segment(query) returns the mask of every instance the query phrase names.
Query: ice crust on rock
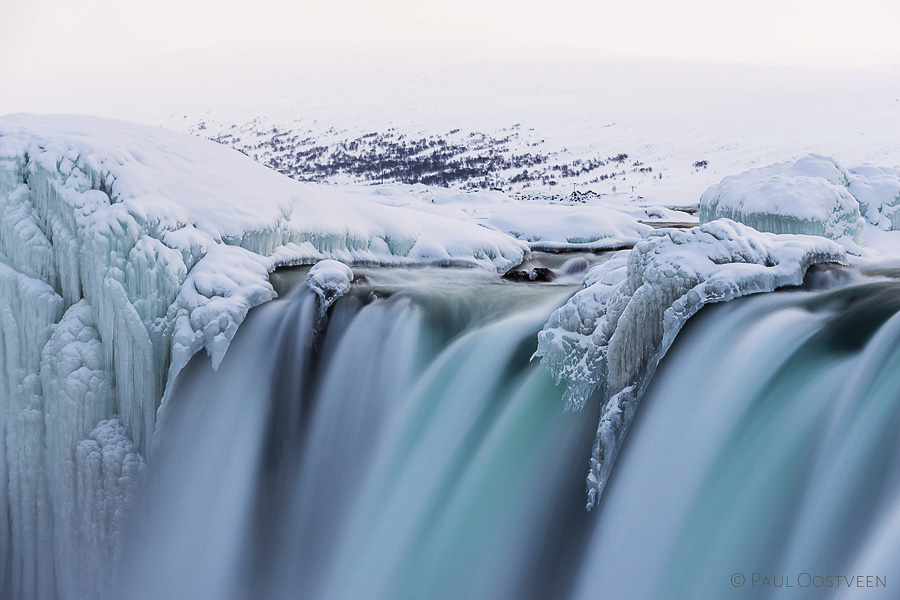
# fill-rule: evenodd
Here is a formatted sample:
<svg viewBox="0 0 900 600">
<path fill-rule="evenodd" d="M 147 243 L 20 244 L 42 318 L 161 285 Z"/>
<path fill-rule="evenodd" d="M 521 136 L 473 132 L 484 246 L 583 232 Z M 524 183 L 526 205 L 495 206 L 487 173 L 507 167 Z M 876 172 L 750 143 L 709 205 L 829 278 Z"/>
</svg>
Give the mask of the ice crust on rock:
<svg viewBox="0 0 900 600">
<path fill-rule="evenodd" d="M 278 266 L 316 262 L 327 258 L 373 264 L 460 264 L 504 271 L 522 261 L 528 245 L 467 220 L 375 203 L 360 193 L 292 181 L 217 143 L 152 127 L 91 117 L 11 115 L 0 118 L 0 489 L 0 537 L 0 564 L 8 565 L 0 579 L 0 588 L 21 599 L 96 597 L 118 543 L 119 529 L 164 409 L 165 388 L 196 352 L 205 349 L 217 367 L 249 309 L 275 297 L 267 275 Z"/>
<path fill-rule="evenodd" d="M 539 335 L 537 355 L 558 381 L 565 380 L 567 408 L 581 409 L 594 392 L 599 392 L 602 409 L 588 477 L 588 507 L 593 507 L 603 490 L 614 461 L 641 398 L 658 365 L 686 321 L 705 304 L 728 301 L 746 295 L 801 284 L 809 265 L 826 262 L 846 262 L 846 253 L 840 245 L 822 237 L 764 233 L 727 219 L 719 219 L 688 230 L 657 230 L 630 250 L 619 252 L 609 261 L 593 268 L 585 275 L 585 287 L 554 313 Z"/>
<path fill-rule="evenodd" d="M 793 162 L 778 163 L 727 177 L 702 193 L 700 205 L 700 221 L 706 222 L 719 218 L 729 218 L 760 230 L 776 233 L 797 233 L 823 236 L 837 241 L 853 254 L 859 254 L 865 223 L 888 231 L 900 229 L 900 170 L 882 167 L 863 166 L 847 170 L 832 158 L 812 154 Z"/>
<path fill-rule="evenodd" d="M 353 272 L 348 266 L 338 261 L 328 259 L 320 262 L 311 268 L 305 279 L 307 286 L 318 296 L 320 313 L 324 314 L 331 305 L 339 298 L 348 292 L 353 278 Z"/>
<path fill-rule="evenodd" d="M 454 189 L 432 187 L 421 184 L 390 184 L 377 187 L 374 194 L 370 187 L 348 186 L 343 189 L 349 194 L 367 197 L 378 203 L 448 217 L 455 221 L 470 221 L 510 235 L 528 244 L 531 249 L 547 251 L 608 250 L 630 247 L 652 228 L 643 222 L 663 221 L 676 222 L 696 222 L 696 216 L 659 206 L 645 206 L 637 204 L 623 204 L 596 196 L 580 202 L 549 195 L 535 194 L 517 199 L 499 190 L 478 190 L 462 192 Z"/>
</svg>

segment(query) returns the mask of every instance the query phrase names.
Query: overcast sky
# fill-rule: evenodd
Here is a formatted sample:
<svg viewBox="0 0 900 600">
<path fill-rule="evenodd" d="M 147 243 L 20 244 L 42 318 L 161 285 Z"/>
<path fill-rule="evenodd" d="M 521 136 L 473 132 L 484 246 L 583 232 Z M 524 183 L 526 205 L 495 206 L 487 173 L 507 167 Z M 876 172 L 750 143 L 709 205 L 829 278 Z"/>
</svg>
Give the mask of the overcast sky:
<svg viewBox="0 0 900 600">
<path fill-rule="evenodd" d="M 266 46 L 422 43 L 425 39 L 448 48 L 487 43 L 511 49 L 534 45 L 579 47 L 600 54 L 718 60 L 794 66 L 875 66 L 900 63 L 900 2 L 896 0 L 691 0 L 625 0 L 585 2 L 574 0 L 369 0 L 256 0 L 249 2 L 230 0 L 116 0 L 0 0 L 0 47 L 4 68 L 37 72 L 53 68 L 76 69 L 88 63 L 133 61 L 173 53 L 194 53 L 205 49 L 242 51 Z"/>
</svg>

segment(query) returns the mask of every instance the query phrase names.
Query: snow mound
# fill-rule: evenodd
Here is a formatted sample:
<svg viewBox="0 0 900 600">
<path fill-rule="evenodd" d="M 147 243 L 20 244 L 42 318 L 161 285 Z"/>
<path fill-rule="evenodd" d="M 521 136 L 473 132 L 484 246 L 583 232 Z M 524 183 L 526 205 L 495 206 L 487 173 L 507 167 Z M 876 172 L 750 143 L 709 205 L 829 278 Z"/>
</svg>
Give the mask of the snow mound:
<svg viewBox="0 0 900 600">
<path fill-rule="evenodd" d="M 777 233 L 799 233 L 824 236 L 839 242 L 852 254 L 859 254 L 865 223 L 884 230 L 900 230 L 900 171 L 886 167 L 862 166 L 847 170 L 834 159 L 810 154 L 792 163 L 785 162 L 727 177 L 704 192 L 700 204 L 700 221 L 705 222 L 718 218 L 729 218 L 749 225 L 759 230 Z"/>
<path fill-rule="evenodd" d="M 487 221 L 487 225 L 529 243 L 532 250 L 562 251 L 583 250 L 608 250 L 632 246 L 653 229 L 649 226 L 639 223 L 632 217 L 619 211 L 597 206 L 537 205 L 524 204 L 519 206 L 499 208 Z"/>
<path fill-rule="evenodd" d="M 0 539 L 9 541 L 6 577 L 15 598 L 49 597 L 55 590 L 101 589 L 83 579 L 101 577 L 94 570 L 116 551 L 119 526 L 143 461 L 148 455 L 167 386 L 195 353 L 205 348 L 217 368 L 248 310 L 276 296 L 267 274 L 280 265 L 309 264 L 328 258 L 372 264 L 457 264 L 504 271 L 522 262 L 529 246 L 504 234 L 480 226 L 461 213 L 453 217 L 372 202 L 374 191 L 350 193 L 334 187 L 295 182 L 220 144 L 152 127 L 91 117 L 12 115 L 0 118 L 0 362 L 0 514 Z M 93 494 L 98 503 L 85 510 L 85 493 Z"/>
<path fill-rule="evenodd" d="M 860 242 L 864 224 L 858 202 L 847 189 L 852 175 L 832 159 L 816 155 L 809 155 L 792 163 L 786 162 L 751 170 L 725 178 L 718 184 L 711 187 L 702 194 L 700 204 L 700 222 L 706 222 L 721 218 L 727 218 L 749 225 L 757 230 L 778 233 L 796 233 L 823 236 L 837 241 L 854 251 Z"/>
<path fill-rule="evenodd" d="M 772 291 L 782 286 L 799 285 L 809 266 L 821 262 L 846 262 L 845 250 L 835 242 L 820 237 L 763 233 L 725 218 L 688 230 L 656 230 L 629 251 L 620 252 L 609 261 L 591 269 L 585 276 L 585 287 L 553 314 L 539 335 L 537 354 L 557 381 L 566 380 L 566 407 L 579 410 L 596 390 L 601 394 L 602 410 L 588 478 L 588 508 L 593 506 L 602 492 L 616 456 L 647 384 L 684 323 L 705 304 L 728 301 L 749 294 Z"/>
<path fill-rule="evenodd" d="M 320 313 L 324 313 L 336 300 L 348 292 L 353 278 L 353 272 L 348 266 L 340 262 L 332 260 L 326 260 L 318 263 L 311 268 L 305 279 L 305 283 L 319 298 Z"/>
</svg>

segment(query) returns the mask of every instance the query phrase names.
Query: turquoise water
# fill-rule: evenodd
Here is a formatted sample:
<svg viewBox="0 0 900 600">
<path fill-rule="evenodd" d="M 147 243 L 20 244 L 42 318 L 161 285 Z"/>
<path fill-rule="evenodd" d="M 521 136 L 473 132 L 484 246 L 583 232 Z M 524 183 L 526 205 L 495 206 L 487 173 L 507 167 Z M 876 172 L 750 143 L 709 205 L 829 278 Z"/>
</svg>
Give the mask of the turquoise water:
<svg viewBox="0 0 900 600">
<path fill-rule="evenodd" d="M 317 323 L 313 295 L 297 286 L 282 299 L 253 310 L 216 374 L 205 357 L 197 356 L 179 380 L 159 434 L 160 449 L 114 596 L 134 598 L 407 598 L 442 597 L 495 598 L 511 592 L 517 598 L 540 598 L 570 584 L 571 554 L 586 536 L 589 517 L 583 510 L 583 466 L 590 448 L 595 416 L 563 412 L 560 392 L 538 362 L 531 362 L 538 332 L 552 311 L 574 291 L 574 286 L 506 283 L 479 271 L 436 269 L 395 270 L 357 269 L 364 279 L 334 307 L 328 323 Z"/>
<path fill-rule="evenodd" d="M 827 598 L 861 594 L 866 598 L 897 598 L 896 588 L 850 588 L 836 577 L 872 576 L 892 581 L 900 562 L 896 542 L 900 471 L 900 284 L 886 282 L 860 285 L 833 292 L 772 294 L 706 309 L 681 336 L 652 385 L 602 503 L 580 578 L 578 598 Z M 811 580 L 821 575 L 820 587 Z"/>
<path fill-rule="evenodd" d="M 571 286 L 506 283 L 476 271 L 437 269 L 394 270 L 358 269 L 363 278 L 333 309 L 327 323 L 318 321 L 313 296 L 283 278 L 284 298 L 253 310 L 217 373 L 198 355 L 180 378 L 159 431 L 159 448 L 112 597 L 191 599 L 269 598 L 352 599 L 765 598 L 896 597 L 891 588 L 816 587 L 814 576 L 879 576 L 894 584 L 900 545 L 900 284 L 888 281 L 851 285 L 835 291 L 796 291 L 752 297 L 703 310 L 680 335 L 652 384 L 597 509 L 584 511 L 585 474 L 599 407 L 577 413 L 563 412 L 562 391 L 532 357 L 542 323 L 576 288 Z"/>
</svg>

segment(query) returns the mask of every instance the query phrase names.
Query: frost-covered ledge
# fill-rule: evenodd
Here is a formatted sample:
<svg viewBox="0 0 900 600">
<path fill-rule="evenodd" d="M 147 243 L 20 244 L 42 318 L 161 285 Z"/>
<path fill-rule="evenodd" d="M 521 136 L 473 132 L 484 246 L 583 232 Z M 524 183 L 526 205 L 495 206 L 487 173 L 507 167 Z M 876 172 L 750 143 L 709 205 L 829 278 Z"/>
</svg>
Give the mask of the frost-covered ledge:
<svg viewBox="0 0 900 600">
<path fill-rule="evenodd" d="M 501 233 L 467 222 L 397 207 L 382 206 L 336 189 L 299 183 L 264 168 L 243 155 L 208 141 L 147 126 L 87 117 L 16 115 L 0 118 L 0 396 L 0 516 L 0 540 L 7 541 L 0 554 L 14 598 L 50 597 L 53 591 L 87 599 L 109 567 L 122 518 L 147 453 L 166 386 L 195 353 L 205 348 L 217 367 L 248 309 L 275 297 L 267 275 L 278 266 L 314 262 L 323 258 L 379 264 L 463 264 L 503 270 L 520 263 L 528 246 Z"/>
<path fill-rule="evenodd" d="M 554 313 L 539 335 L 537 355 L 558 381 L 565 380 L 567 388 L 565 396 L 568 409 L 580 409 L 595 391 L 599 391 L 602 407 L 588 478 L 588 509 L 594 505 L 601 494 L 639 402 L 658 365 L 686 321 L 705 304 L 728 301 L 749 294 L 772 291 L 780 287 L 801 284 L 808 267 L 815 263 L 846 262 L 845 249 L 831 240 L 815 236 L 762 233 L 727 219 L 719 219 L 689 230 L 660 230 L 586 274 L 585 287 Z"/>
</svg>

